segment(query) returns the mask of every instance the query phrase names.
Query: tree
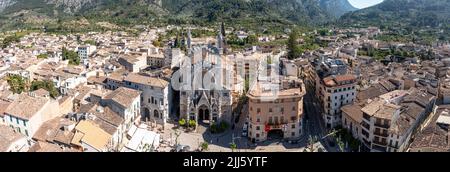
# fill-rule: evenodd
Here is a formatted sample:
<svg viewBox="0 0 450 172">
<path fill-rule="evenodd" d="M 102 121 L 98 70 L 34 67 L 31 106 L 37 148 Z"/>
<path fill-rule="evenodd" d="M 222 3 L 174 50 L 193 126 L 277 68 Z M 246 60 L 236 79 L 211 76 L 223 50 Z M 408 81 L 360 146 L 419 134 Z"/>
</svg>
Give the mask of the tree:
<svg viewBox="0 0 450 172">
<path fill-rule="evenodd" d="M 77 53 L 74 51 L 67 50 L 65 47 L 63 47 L 62 52 L 62 59 L 65 60 L 69 60 L 69 64 L 74 65 L 79 65 L 80 63 L 80 58 L 79 58 Z"/>
<path fill-rule="evenodd" d="M 189 120 L 189 127 L 195 128 L 196 126 L 196 121 L 194 120 Z"/>
<path fill-rule="evenodd" d="M 201 143 L 201 150 L 204 151 L 208 150 L 208 146 L 209 146 L 208 142 L 205 142 Z"/>
<path fill-rule="evenodd" d="M 343 140 L 342 140 L 340 136 L 339 135 L 336 139 L 337 143 L 338 146 L 340 151 L 343 152 L 345 151 L 345 144 Z"/>
<path fill-rule="evenodd" d="M 186 125 L 186 121 L 183 117 L 182 119 L 178 121 L 179 125 L 181 126 L 185 126 Z"/>
<path fill-rule="evenodd" d="M 237 145 L 234 143 L 230 143 L 230 148 L 232 151 L 233 152 L 237 149 Z"/>
<path fill-rule="evenodd" d="M 7 47 L 12 43 L 16 43 L 20 41 L 21 35 L 14 34 L 16 35 L 9 36 L 5 38 L 4 39 L 2 43 L 2 48 L 6 48 Z"/>
<path fill-rule="evenodd" d="M 244 85 L 245 84 L 244 92 L 247 93 L 249 91 L 250 85 L 248 77 L 247 79 L 246 77 L 245 81 Z"/>
<path fill-rule="evenodd" d="M 298 32 L 294 30 L 290 33 L 287 45 L 288 51 L 288 59 L 292 59 L 290 60 L 297 58 L 301 55 L 301 52 L 297 44 L 297 41 L 299 37 Z"/>
<path fill-rule="evenodd" d="M 246 39 L 245 43 L 246 42 L 248 44 L 254 44 L 258 42 L 258 37 L 255 35 L 249 35 Z"/>
<path fill-rule="evenodd" d="M 151 43 L 156 47 L 161 47 L 161 44 L 159 40 L 155 40 Z"/>
<path fill-rule="evenodd" d="M 93 40 L 86 40 L 85 42 L 84 40 L 84 44 L 95 45 L 96 45 L 96 42 Z"/>
<path fill-rule="evenodd" d="M 24 78 L 18 75 L 12 75 L 7 78 L 7 83 L 9 84 L 10 88 L 10 90 L 14 93 L 19 94 L 26 90 L 26 82 Z"/>
<path fill-rule="evenodd" d="M 47 59 L 48 58 L 48 54 L 44 53 L 45 54 L 40 54 L 36 57 L 39 59 Z"/>
<path fill-rule="evenodd" d="M 266 61 L 268 65 L 272 64 L 272 58 L 269 56 L 268 56 Z"/>
<path fill-rule="evenodd" d="M 224 22 L 222 22 L 221 25 L 221 32 L 223 37 L 225 38 L 226 36 L 226 32 Z"/>
<path fill-rule="evenodd" d="M 34 91 L 42 88 L 43 89 L 49 92 L 50 96 L 53 98 L 55 98 L 59 96 L 60 94 L 57 88 L 55 87 L 53 82 L 48 80 L 44 80 L 46 81 L 33 81 L 31 84 L 30 91 Z"/>
</svg>

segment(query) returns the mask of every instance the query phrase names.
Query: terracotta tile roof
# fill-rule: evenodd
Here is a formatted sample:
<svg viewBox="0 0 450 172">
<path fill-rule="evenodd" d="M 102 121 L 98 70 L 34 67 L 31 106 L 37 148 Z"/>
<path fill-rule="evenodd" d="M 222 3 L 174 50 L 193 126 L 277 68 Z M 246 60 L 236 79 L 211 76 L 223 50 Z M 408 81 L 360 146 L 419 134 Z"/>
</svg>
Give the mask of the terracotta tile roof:
<svg viewBox="0 0 450 172">
<path fill-rule="evenodd" d="M 11 103 L 12 102 L 5 101 L 0 99 L 0 117 L 3 117 L 4 115 L 5 110 L 8 108 Z"/>
<path fill-rule="evenodd" d="M 82 133 L 83 133 L 83 135 L 80 140 L 80 141 L 85 143 L 89 145 L 98 150 L 101 150 L 107 147 L 112 136 L 97 126 L 92 122 L 83 120 L 84 121 L 80 121 L 76 127 L 76 130 Z M 73 139 L 78 139 L 79 135 L 77 135 L 76 138 Z"/>
<path fill-rule="evenodd" d="M 0 125 L 0 152 L 5 152 L 11 144 L 12 143 L 24 137 L 20 134 L 16 132 L 11 128 L 9 127 L 10 126 Z"/>
<path fill-rule="evenodd" d="M 362 121 L 363 115 L 363 111 L 361 109 L 362 107 L 356 104 L 351 104 L 353 105 L 348 105 L 344 106 L 341 108 L 342 112 L 343 112 L 349 116 L 350 118 L 358 123 L 361 123 Z"/>
<path fill-rule="evenodd" d="M 123 87 L 121 87 L 117 89 L 109 93 L 109 94 L 105 96 L 105 99 L 109 99 L 123 106 L 124 107 L 128 107 L 132 104 L 133 100 L 140 96 L 141 92 L 136 90 Z"/>
<path fill-rule="evenodd" d="M 5 111 L 5 113 L 22 119 L 27 119 L 27 120 L 37 113 L 37 112 L 41 110 L 42 108 L 49 100 L 48 98 L 37 97 L 33 97 L 26 95 L 28 94 L 23 93 L 14 101 L 12 103 Z M 23 108 L 26 107 L 28 108 Z"/>
<path fill-rule="evenodd" d="M 162 79 L 153 77 L 145 76 L 137 74 L 131 73 L 124 78 L 124 81 L 133 82 L 131 83 L 136 83 L 144 85 L 148 85 L 156 87 L 164 88 L 168 86 L 169 84 L 168 82 Z"/>
<path fill-rule="evenodd" d="M 354 80 L 356 80 L 356 76 L 351 74 L 347 74 L 345 75 L 337 75 L 335 78 L 336 81 L 339 82 Z"/>
</svg>

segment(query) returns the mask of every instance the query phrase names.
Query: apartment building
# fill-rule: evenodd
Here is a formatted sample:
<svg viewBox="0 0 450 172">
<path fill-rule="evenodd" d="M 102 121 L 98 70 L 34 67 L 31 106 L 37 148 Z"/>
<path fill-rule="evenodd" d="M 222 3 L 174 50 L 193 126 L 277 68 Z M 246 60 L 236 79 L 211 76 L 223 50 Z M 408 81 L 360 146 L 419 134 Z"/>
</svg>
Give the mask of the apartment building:
<svg viewBox="0 0 450 172">
<path fill-rule="evenodd" d="M 359 139 L 363 145 L 362 150 L 376 152 L 401 152 L 407 150 L 416 133 L 424 128 L 427 119 L 434 105 L 436 97 L 424 91 L 415 89 L 409 90 L 398 90 L 390 92 L 369 100 L 367 104 L 357 104 L 347 105 L 341 108 L 343 112 L 342 120 L 343 122 L 343 127 L 347 129 L 352 133 L 353 137 Z"/>
<path fill-rule="evenodd" d="M 325 62 L 324 59 L 320 65 L 319 63 L 319 68 L 316 72 L 316 84 L 315 82 L 316 90 L 316 95 L 320 102 L 322 107 L 322 117 L 324 120 L 327 128 L 333 128 L 341 125 L 342 114 L 341 107 L 348 104 L 352 104 L 356 99 L 357 93 L 356 88 L 357 82 L 357 78 L 355 75 L 347 73 L 347 66 L 342 60 L 334 59 L 327 59 Z"/>
<path fill-rule="evenodd" d="M 248 137 L 254 142 L 261 142 L 267 140 L 271 134 L 281 134 L 283 138 L 290 139 L 296 139 L 302 134 L 303 106 L 303 97 L 306 93 L 305 85 L 301 80 L 295 79 L 297 80 L 286 80 L 281 83 L 281 88 L 275 96 L 272 91 L 267 85 L 265 85 L 260 83 L 256 84 L 256 88 L 249 92 L 247 95 L 249 99 L 249 130 Z"/>
<path fill-rule="evenodd" d="M 128 130 L 132 126 L 135 121 L 140 120 L 140 112 L 141 106 L 140 97 L 141 93 L 140 91 L 123 87 L 121 87 L 104 96 L 101 101 L 101 106 L 108 106 L 114 112 L 124 119 L 125 130 Z"/>
<path fill-rule="evenodd" d="M 88 45 L 84 45 L 86 46 L 82 46 L 78 47 L 78 56 L 79 56 L 81 60 L 85 60 L 96 51 L 97 47 L 96 46 Z"/>
<path fill-rule="evenodd" d="M 159 124 L 164 125 L 167 121 L 171 112 L 172 108 L 172 91 L 170 83 L 163 79 L 155 77 L 146 76 L 138 74 L 131 73 L 124 75 L 114 73 L 106 78 L 106 88 L 111 89 L 116 89 L 120 87 L 126 87 L 131 89 L 138 90 L 141 92 L 140 98 L 141 106 L 140 112 L 142 112 L 141 117 L 144 121 L 153 121 Z"/>
<path fill-rule="evenodd" d="M 49 97 L 40 97 L 35 95 L 31 93 L 23 93 L 18 96 L 18 98 L 12 102 L 4 112 L 4 120 L 6 124 L 15 130 L 15 131 L 24 135 L 31 139 L 31 138 L 43 123 L 60 115 L 60 111 L 59 104 L 57 100 L 50 99 Z"/>
<path fill-rule="evenodd" d="M 141 117 L 146 121 L 153 121 L 159 124 L 163 125 L 168 121 L 171 108 L 172 97 L 170 83 L 165 80 L 159 78 L 140 75 L 131 73 L 126 76 L 123 81 L 124 82 L 124 86 L 132 89 L 136 89 L 141 91 L 142 93 L 140 97 L 141 99 L 141 110 L 142 114 Z"/>
</svg>

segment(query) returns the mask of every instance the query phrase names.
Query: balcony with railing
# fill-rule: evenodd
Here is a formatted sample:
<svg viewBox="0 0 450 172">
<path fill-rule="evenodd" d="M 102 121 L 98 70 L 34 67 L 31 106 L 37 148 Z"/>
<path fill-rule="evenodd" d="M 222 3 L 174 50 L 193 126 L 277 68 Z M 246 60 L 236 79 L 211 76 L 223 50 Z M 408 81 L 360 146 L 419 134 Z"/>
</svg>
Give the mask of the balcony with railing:
<svg viewBox="0 0 450 172">
<path fill-rule="evenodd" d="M 368 131 L 370 131 L 370 125 L 364 121 L 363 120 L 361 124 L 362 126 L 362 127 Z"/>
<path fill-rule="evenodd" d="M 368 121 L 370 121 L 370 115 L 369 115 L 365 113 L 363 113 L 363 119 L 364 119 Z"/>
<path fill-rule="evenodd" d="M 389 124 L 385 124 L 377 122 L 374 124 L 376 127 L 385 128 L 387 129 L 391 126 Z"/>
<path fill-rule="evenodd" d="M 383 137 L 388 137 L 389 134 L 388 133 L 386 130 L 382 132 L 378 130 L 375 130 L 374 135 L 380 136 Z"/>
<path fill-rule="evenodd" d="M 286 120 L 284 121 L 277 121 L 275 122 L 271 121 L 267 123 L 267 125 L 276 127 L 279 126 L 283 125 L 288 124 L 288 121 Z"/>
<path fill-rule="evenodd" d="M 367 147 L 370 147 L 371 143 L 364 138 L 362 140 L 364 145 Z"/>
<path fill-rule="evenodd" d="M 375 144 L 383 146 L 387 146 L 387 141 L 385 140 L 380 140 L 382 141 L 374 139 L 372 143 Z"/>
</svg>

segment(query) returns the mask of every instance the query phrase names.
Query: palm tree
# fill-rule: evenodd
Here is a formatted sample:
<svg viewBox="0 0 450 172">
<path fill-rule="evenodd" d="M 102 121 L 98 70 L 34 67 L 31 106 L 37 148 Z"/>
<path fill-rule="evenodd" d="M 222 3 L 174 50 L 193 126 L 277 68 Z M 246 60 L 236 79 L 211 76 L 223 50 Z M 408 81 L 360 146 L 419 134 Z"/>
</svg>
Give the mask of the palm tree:
<svg viewBox="0 0 450 172">
<path fill-rule="evenodd" d="M 344 147 L 345 149 L 345 144 L 342 140 L 340 136 L 335 140 L 337 141 L 337 145 L 338 145 L 340 151 L 343 152 L 345 151 Z"/>
</svg>

